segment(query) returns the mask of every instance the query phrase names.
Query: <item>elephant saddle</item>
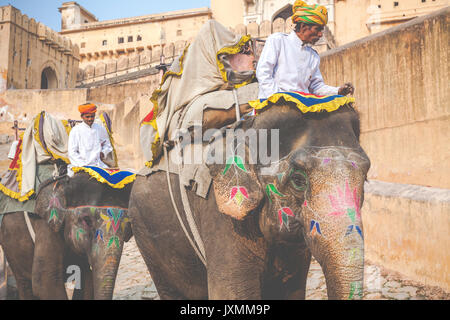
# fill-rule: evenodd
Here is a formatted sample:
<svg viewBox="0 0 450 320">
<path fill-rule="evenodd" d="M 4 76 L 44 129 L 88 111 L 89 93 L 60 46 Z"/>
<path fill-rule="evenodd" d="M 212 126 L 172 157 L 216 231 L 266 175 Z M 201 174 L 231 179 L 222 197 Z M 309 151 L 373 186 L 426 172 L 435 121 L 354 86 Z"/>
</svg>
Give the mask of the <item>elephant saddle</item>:
<svg viewBox="0 0 450 320">
<path fill-rule="evenodd" d="M 130 171 L 121 170 L 115 169 L 106 169 L 98 167 L 90 166 L 86 166 L 82 167 L 72 167 L 72 171 L 76 174 L 78 172 L 84 172 L 88 174 L 99 182 L 106 184 L 113 188 L 117 189 L 121 189 L 130 183 L 132 183 L 136 178 L 136 174 Z"/>
</svg>

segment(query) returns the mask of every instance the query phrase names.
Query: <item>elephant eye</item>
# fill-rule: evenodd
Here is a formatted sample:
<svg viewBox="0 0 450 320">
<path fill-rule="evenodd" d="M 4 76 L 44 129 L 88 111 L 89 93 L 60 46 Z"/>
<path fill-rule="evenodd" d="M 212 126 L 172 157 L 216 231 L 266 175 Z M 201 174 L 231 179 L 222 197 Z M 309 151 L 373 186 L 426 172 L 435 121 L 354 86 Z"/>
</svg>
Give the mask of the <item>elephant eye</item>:
<svg viewBox="0 0 450 320">
<path fill-rule="evenodd" d="M 90 228 L 92 227 L 92 223 L 91 219 L 87 216 L 85 216 L 81 218 L 81 222 L 85 227 Z"/>
<path fill-rule="evenodd" d="M 306 190 L 308 184 L 306 175 L 302 172 L 297 172 L 291 176 L 291 184 L 295 189 L 299 191 L 303 191 Z"/>
</svg>

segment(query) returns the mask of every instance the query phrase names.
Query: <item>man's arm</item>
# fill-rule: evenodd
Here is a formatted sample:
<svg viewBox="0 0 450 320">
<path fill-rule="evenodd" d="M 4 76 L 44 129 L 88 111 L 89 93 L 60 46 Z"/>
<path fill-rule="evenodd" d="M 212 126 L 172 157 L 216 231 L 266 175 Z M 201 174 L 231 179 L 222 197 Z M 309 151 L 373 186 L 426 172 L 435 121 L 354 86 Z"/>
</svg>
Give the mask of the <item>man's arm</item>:
<svg viewBox="0 0 450 320">
<path fill-rule="evenodd" d="M 269 36 L 265 44 L 260 56 L 257 67 L 256 71 L 256 75 L 259 85 L 259 93 L 258 97 L 261 99 L 267 98 L 274 93 L 278 92 L 279 90 L 274 78 L 274 70 L 277 64 L 280 49 L 277 45 L 277 42 L 275 38 Z"/>
<path fill-rule="evenodd" d="M 71 133 L 69 134 L 68 145 L 68 155 L 70 162 L 71 166 L 83 166 L 84 162 L 85 162 L 81 155 L 79 151 L 79 141 L 77 132 L 72 129 Z"/>
<path fill-rule="evenodd" d="M 109 136 L 106 130 L 103 125 L 98 125 L 100 126 L 99 135 L 100 142 L 101 146 L 101 154 L 102 152 L 105 158 L 109 153 L 113 151 L 113 148 L 110 142 Z"/>
<path fill-rule="evenodd" d="M 340 88 L 331 86 L 325 84 L 321 73 L 320 70 L 320 63 L 319 63 L 316 69 L 311 76 L 311 81 L 309 87 L 309 92 L 318 95 L 337 95 Z"/>
</svg>

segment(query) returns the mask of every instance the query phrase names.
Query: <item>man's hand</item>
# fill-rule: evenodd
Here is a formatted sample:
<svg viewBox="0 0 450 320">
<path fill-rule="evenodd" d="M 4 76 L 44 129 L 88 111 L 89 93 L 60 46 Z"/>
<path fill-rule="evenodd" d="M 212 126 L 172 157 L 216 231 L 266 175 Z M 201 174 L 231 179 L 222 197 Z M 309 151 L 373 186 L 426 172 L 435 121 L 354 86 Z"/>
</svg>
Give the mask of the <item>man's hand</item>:
<svg viewBox="0 0 450 320">
<path fill-rule="evenodd" d="M 104 160 L 105 156 L 102 151 L 101 153 L 100 151 L 100 159 L 103 160 Z"/>
<path fill-rule="evenodd" d="M 352 83 L 345 83 L 344 86 L 340 87 L 338 91 L 339 96 L 340 95 L 344 95 L 345 96 L 349 94 L 353 95 L 355 90 L 355 89 Z"/>
</svg>

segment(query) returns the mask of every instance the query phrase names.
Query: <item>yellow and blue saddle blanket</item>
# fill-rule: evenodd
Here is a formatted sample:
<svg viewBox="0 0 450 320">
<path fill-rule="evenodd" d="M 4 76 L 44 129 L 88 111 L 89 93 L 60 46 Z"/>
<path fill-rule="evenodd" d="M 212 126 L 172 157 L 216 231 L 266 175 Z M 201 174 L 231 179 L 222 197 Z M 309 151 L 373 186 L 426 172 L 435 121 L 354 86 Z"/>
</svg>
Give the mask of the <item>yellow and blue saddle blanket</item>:
<svg viewBox="0 0 450 320">
<path fill-rule="evenodd" d="M 300 111 L 304 113 L 311 112 L 319 112 L 324 111 L 331 112 L 336 110 L 346 104 L 355 102 L 355 98 L 339 95 L 335 95 L 323 96 L 307 93 L 295 91 L 290 92 L 279 92 L 272 95 L 268 98 L 249 101 L 250 106 L 254 108 L 253 114 L 257 114 L 262 110 L 276 104 L 281 98 L 285 101 L 294 103 Z"/>
<path fill-rule="evenodd" d="M 75 173 L 83 171 L 90 175 L 90 176 L 94 178 L 101 183 L 107 184 L 113 188 L 120 189 L 124 188 L 128 184 L 133 182 L 136 178 L 136 174 L 132 172 L 123 170 L 115 169 L 108 169 L 92 166 L 85 166 L 81 167 L 72 167 L 72 171 Z"/>
</svg>

